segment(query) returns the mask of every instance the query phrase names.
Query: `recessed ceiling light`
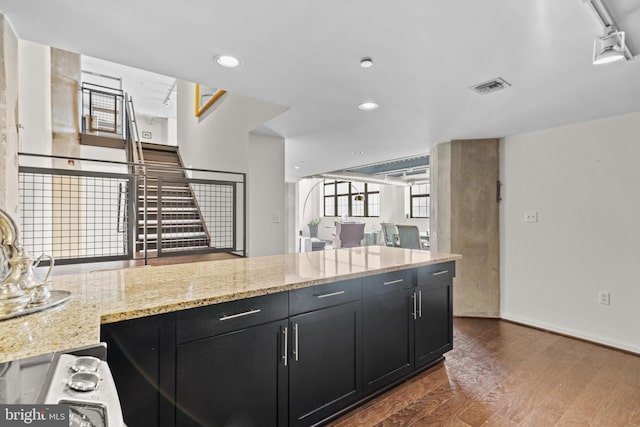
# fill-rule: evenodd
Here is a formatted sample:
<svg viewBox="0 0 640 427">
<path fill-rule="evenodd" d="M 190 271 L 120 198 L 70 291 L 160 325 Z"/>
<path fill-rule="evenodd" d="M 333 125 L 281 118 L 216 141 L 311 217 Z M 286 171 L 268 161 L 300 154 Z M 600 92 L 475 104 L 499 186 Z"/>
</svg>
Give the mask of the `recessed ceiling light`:
<svg viewBox="0 0 640 427">
<path fill-rule="evenodd" d="M 221 65 L 222 66 L 229 68 L 235 68 L 239 66 L 241 61 L 237 58 L 233 56 L 227 55 L 217 55 L 215 58 L 217 63 Z"/>
<path fill-rule="evenodd" d="M 300 170 L 300 166 L 294 166 L 294 169 L 298 170 L 299 168 Z"/>
<path fill-rule="evenodd" d="M 366 111 L 370 111 L 379 108 L 379 104 L 375 102 L 371 101 L 366 101 L 368 102 L 364 102 L 359 105 L 358 106 L 359 109 Z"/>
<path fill-rule="evenodd" d="M 367 57 L 365 57 L 361 59 L 360 66 L 363 68 L 369 68 L 373 66 L 373 62 L 371 58 Z"/>
</svg>

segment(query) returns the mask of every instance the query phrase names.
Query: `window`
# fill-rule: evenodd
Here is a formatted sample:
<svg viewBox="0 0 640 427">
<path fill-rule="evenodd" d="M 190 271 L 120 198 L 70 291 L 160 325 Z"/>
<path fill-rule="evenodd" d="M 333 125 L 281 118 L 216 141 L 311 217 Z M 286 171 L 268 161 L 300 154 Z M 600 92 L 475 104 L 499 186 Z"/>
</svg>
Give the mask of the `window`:
<svg viewBox="0 0 640 427">
<path fill-rule="evenodd" d="M 379 212 L 380 201 L 379 194 L 379 184 L 373 184 L 357 182 L 325 180 L 324 185 L 324 217 L 344 216 L 355 217 L 379 217 Z M 355 195 L 362 195 L 364 200 L 354 200 Z"/>
<path fill-rule="evenodd" d="M 419 185 L 410 186 L 410 214 L 411 218 L 429 218 L 430 208 L 430 184 L 423 184 Z"/>
</svg>

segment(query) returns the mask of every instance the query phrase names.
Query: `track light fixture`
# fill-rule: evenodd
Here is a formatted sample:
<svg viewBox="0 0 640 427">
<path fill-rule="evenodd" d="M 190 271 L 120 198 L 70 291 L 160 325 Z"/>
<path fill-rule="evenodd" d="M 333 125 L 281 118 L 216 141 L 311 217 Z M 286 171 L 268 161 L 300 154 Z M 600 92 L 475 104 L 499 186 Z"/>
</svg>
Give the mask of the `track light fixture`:
<svg viewBox="0 0 640 427">
<path fill-rule="evenodd" d="M 596 37 L 594 41 L 593 58 L 593 64 L 599 65 L 608 63 L 623 59 L 630 60 L 634 57 L 625 38 L 625 33 L 618 28 L 604 4 L 603 0 L 583 0 L 591 9 L 600 23 L 601 23 L 604 29 L 604 34 Z"/>
<path fill-rule="evenodd" d="M 167 107 L 169 107 L 171 103 L 173 93 L 174 93 L 177 87 L 177 78 L 173 83 L 166 96 L 163 102 L 163 104 Z"/>
<path fill-rule="evenodd" d="M 604 35 L 596 37 L 594 41 L 593 58 L 593 64 L 599 65 L 625 59 L 625 33 L 620 31 L 614 31 L 611 27 L 607 27 Z"/>
</svg>

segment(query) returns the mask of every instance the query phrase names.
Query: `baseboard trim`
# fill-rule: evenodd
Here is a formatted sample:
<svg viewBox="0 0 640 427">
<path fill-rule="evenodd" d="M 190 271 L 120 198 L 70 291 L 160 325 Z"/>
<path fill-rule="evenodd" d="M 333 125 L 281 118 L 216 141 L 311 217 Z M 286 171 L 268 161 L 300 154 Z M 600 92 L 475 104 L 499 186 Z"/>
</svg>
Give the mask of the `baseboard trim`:
<svg viewBox="0 0 640 427">
<path fill-rule="evenodd" d="M 516 324 L 529 327 L 547 332 L 566 337 L 576 339 L 603 347 L 620 351 L 637 356 L 640 356 L 640 347 L 635 346 L 610 340 L 606 340 L 599 337 L 593 336 L 576 331 L 547 324 L 503 313 L 500 317 L 500 319 Z"/>
</svg>

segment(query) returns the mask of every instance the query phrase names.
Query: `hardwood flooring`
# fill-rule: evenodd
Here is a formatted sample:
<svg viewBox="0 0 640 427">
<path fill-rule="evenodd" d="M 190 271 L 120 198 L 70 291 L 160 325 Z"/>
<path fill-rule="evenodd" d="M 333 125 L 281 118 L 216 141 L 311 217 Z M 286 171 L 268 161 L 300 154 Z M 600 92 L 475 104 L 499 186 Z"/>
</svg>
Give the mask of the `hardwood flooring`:
<svg viewBox="0 0 640 427">
<path fill-rule="evenodd" d="M 640 426 L 640 357 L 589 343 L 494 319 L 456 318 L 454 322 L 454 349 L 446 354 L 446 361 L 404 383 L 330 424 L 331 427 L 372 426 L 430 426 L 472 427 L 477 426 Z"/>
</svg>

